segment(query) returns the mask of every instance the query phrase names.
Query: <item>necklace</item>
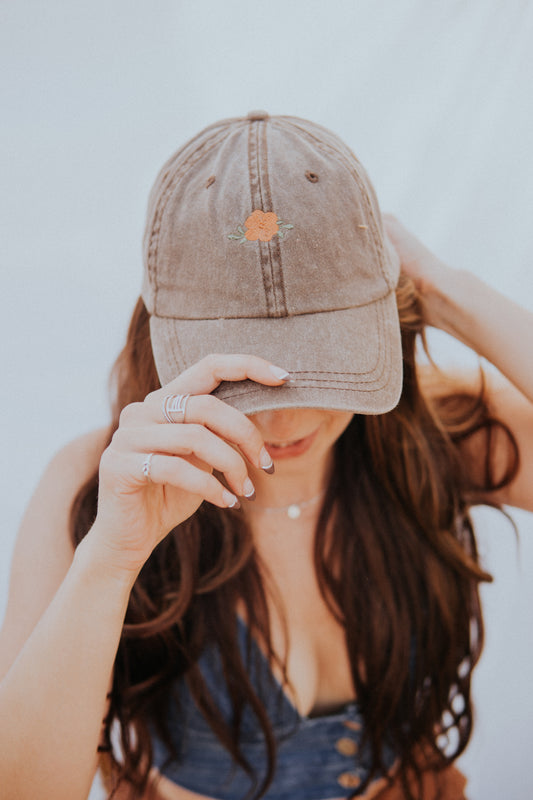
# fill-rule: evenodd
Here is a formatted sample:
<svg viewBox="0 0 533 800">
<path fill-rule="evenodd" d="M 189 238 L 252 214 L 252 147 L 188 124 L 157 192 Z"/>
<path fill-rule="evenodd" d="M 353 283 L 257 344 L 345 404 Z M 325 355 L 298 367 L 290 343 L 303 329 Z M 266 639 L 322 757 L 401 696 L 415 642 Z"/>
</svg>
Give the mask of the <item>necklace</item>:
<svg viewBox="0 0 533 800">
<path fill-rule="evenodd" d="M 284 513 L 291 519 L 298 519 L 301 515 L 303 509 L 311 505 L 320 499 L 325 495 L 325 489 L 323 491 L 306 501 L 298 503 L 293 503 L 286 506 L 278 507 L 271 507 L 259 506 L 254 503 L 254 507 L 267 513 Z"/>
</svg>

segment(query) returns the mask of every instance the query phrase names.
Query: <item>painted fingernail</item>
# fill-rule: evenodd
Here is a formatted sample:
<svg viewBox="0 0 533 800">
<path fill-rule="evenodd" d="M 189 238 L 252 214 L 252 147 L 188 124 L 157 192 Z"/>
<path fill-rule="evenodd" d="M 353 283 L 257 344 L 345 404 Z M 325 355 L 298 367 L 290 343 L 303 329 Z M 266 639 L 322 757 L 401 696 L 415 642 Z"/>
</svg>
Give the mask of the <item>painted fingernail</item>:
<svg viewBox="0 0 533 800">
<path fill-rule="evenodd" d="M 263 447 L 260 452 L 259 461 L 261 467 L 266 473 L 270 474 L 274 473 L 274 465 L 272 460 L 267 450 Z"/>
<path fill-rule="evenodd" d="M 256 496 L 255 489 L 253 484 L 249 478 L 246 478 L 243 484 L 244 496 L 249 500 L 254 500 Z"/>
<path fill-rule="evenodd" d="M 223 499 L 226 504 L 226 507 L 236 509 L 240 508 L 240 504 L 238 498 L 233 494 L 226 490 L 223 490 Z"/>
<path fill-rule="evenodd" d="M 275 377 L 280 380 L 286 380 L 290 377 L 290 373 L 283 369 L 276 366 L 271 365 L 270 370 Z"/>
</svg>

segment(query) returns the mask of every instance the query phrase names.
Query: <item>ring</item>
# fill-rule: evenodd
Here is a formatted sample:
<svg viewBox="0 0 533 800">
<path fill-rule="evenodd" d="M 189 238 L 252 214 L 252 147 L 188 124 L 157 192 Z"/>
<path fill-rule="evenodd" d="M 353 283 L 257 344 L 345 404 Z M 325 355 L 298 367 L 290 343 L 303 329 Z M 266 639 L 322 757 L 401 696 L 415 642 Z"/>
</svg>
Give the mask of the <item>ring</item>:
<svg viewBox="0 0 533 800">
<path fill-rule="evenodd" d="M 186 394 L 184 395 L 167 395 L 164 399 L 162 408 L 163 414 L 167 422 L 172 423 L 183 423 L 185 420 L 185 414 L 187 402 L 191 394 Z M 172 414 L 181 414 L 181 419 L 176 419 L 172 417 Z"/>
<path fill-rule="evenodd" d="M 142 472 L 148 483 L 152 483 L 151 474 L 151 468 L 152 460 L 154 453 L 149 453 L 145 458 L 142 465 Z"/>
</svg>

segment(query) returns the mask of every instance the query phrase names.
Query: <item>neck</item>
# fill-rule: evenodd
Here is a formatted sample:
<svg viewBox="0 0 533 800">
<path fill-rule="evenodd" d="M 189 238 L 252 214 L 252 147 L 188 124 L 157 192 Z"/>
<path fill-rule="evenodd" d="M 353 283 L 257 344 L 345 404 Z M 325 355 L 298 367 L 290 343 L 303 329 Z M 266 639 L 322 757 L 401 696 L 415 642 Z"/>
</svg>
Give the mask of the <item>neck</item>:
<svg viewBox="0 0 533 800">
<path fill-rule="evenodd" d="M 294 503 L 302 503 L 320 494 L 327 488 L 333 460 L 329 458 L 324 464 L 297 468 L 289 463 L 279 462 L 275 464 L 275 474 L 267 475 L 261 470 L 254 469 L 251 478 L 256 490 L 257 507 L 285 507 Z"/>
<path fill-rule="evenodd" d="M 257 470 L 252 477 L 256 490 L 256 500 L 243 502 L 244 511 L 252 527 L 257 530 L 257 526 L 270 528 L 288 523 L 294 526 L 296 520 L 312 522 L 316 521 L 328 483 L 331 469 L 331 460 L 319 469 L 312 470 L 290 469 L 287 464 L 276 465 L 276 471 L 273 475 L 259 474 Z"/>
</svg>

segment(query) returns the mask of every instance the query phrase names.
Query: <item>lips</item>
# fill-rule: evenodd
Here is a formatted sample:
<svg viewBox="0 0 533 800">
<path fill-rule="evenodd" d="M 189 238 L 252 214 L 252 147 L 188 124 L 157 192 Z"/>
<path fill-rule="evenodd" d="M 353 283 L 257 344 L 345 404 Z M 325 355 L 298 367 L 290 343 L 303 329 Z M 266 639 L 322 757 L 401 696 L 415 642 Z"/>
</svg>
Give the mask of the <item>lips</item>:
<svg viewBox="0 0 533 800">
<path fill-rule="evenodd" d="M 308 451 L 314 440 L 317 432 L 316 430 L 308 436 L 299 439 L 276 443 L 266 442 L 265 446 L 272 459 L 277 460 L 299 456 Z"/>
</svg>

